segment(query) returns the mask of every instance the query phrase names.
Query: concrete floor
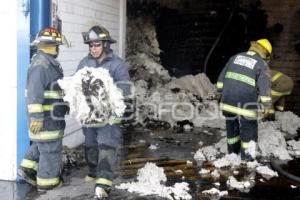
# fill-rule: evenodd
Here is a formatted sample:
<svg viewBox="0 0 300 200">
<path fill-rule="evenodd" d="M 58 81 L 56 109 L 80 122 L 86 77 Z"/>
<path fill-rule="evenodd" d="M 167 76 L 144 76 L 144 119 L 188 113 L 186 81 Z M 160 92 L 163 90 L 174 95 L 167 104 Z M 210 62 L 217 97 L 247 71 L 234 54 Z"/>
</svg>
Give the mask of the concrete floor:
<svg viewBox="0 0 300 200">
<path fill-rule="evenodd" d="M 212 129 L 200 130 L 195 130 L 192 132 L 186 133 L 179 131 L 169 131 L 161 130 L 155 131 L 141 130 L 130 130 L 125 133 L 125 140 L 123 149 L 125 160 L 139 158 L 146 158 L 144 163 L 151 158 L 159 166 L 164 167 L 168 176 L 169 184 L 181 181 L 183 176 L 177 176 L 170 172 L 183 166 L 181 161 L 186 160 L 193 161 L 191 152 L 195 152 L 200 146 L 198 144 L 200 140 L 205 142 L 205 144 L 211 144 L 217 142 L 221 137 L 217 130 Z M 68 173 L 64 175 L 65 182 L 63 186 L 54 190 L 51 190 L 45 193 L 38 193 L 35 188 L 31 188 L 27 183 L 21 181 L 16 183 L 14 182 L 0 182 L 0 200 L 56 200 L 74 200 L 93 199 L 94 187 L 93 183 L 85 183 L 83 179 L 87 172 L 86 166 L 75 166 L 68 169 Z M 261 177 L 256 174 L 256 184 L 249 193 L 244 193 L 233 190 L 229 190 L 229 195 L 220 199 L 239 199 L 243 200 L 248 199 L 300 199 L 300 184 L 290 181 L 283 177 L 273 178 L 264 182 L 260 182 Z M 218 199 L 217 197 L 205 196 L 200 192 L 206 189 L 210 189 L 214 180 L 202 178 L 198 173 L 199 169 L 195 164 L 190 168 L 183 167 L 184 171 L 185 181 L 189 183 L 191 188 L 191 193 L 194 199 Z M 141 197 L 135 194 L 113 188 L 109 199 L 114 200 L 159 200 L 163 198 L 153 196 Z M 115 184 L 132 180 L 135 176 L 137 168 L 128 167 L 123 163 L 120 172 L 120 176 L 115 182 Z M 220 189 L 227 190 L 224 180 L 218 180 L 221 184 Z M 152 143 L 160 148 L 154 151 L 148 148 Z M 291 184 L 297 186 L 297 188 L 291 188 Z M 244 175 L 247 176 L 246 172 Z"/>
</svg>

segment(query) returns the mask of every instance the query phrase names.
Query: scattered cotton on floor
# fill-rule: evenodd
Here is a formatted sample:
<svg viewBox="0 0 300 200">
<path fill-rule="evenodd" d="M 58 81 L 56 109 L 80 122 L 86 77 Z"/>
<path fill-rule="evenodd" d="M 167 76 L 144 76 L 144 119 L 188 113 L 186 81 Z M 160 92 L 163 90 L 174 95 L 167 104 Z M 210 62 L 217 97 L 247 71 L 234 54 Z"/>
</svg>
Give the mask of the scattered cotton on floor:
<svg viewBox="0 0 300 200">
<path fill-rule="evenodd" d="M 213 189 L 207 190 L 202 191 L 203 194 L 214 195 L 220 196 L 221 197 L 227 195 L 228 195 L 228 191 L 221 191 L 215 188 L 211 188 Z"/>
<path fill-rule="evenodd" d="M 144 167 L 138 170 L 137 178 L 136 182 L 123 183 L 115 188 L 127 190 L 130 192 L 134 192 L 140 194 L 141 196 L 152 195 L 157 195 L 161 197 L 166 198 L 173 200 L 174 198 L 177 200 L 187 200 L 192 199 L 192 196 L 188 193 L 189 189 L 188 183 L 183 182 L 181 183 L 177 183 L 172 187 L 168 187 L 164 185 L 167 180 L 166 176 L 164 173 L 164 169 L 156 166 L 154 163 L 147 163 Z"/>
</svg>

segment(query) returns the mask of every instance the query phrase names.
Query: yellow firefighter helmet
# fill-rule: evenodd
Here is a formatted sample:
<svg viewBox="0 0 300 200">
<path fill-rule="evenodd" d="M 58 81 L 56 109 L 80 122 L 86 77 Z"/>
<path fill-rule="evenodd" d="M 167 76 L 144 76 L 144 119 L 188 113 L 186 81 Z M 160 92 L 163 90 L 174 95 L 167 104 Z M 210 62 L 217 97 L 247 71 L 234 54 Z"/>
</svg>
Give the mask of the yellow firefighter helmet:
<svg viewBox="0 0 300 200">
<path fill-rule="evenodd" d="M 256 41 L 256 42 L 266 50 L 267 50 L 267 51 L 270 55 L 272 52 L 272 46 L 268 39 L 260 39 Z"/>
</svg>

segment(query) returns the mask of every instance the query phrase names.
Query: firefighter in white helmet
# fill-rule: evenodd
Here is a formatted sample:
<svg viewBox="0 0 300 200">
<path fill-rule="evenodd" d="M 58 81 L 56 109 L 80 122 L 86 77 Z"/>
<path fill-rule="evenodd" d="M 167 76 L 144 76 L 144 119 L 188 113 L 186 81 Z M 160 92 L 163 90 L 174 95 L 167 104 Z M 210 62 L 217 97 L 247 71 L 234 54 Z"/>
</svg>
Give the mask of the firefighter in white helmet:
<svg viewBox="0 0 300 200">
<path fill-rule="evenodd" d="M 90 126 L 83 127 L 83 132 L 85 136 L 85 152 L 87 163 L 89 168 L 89 172 L 85 179 L 87 182 L 93 180 L 95 181 L 95 198 L 99 199 L 103 199 L 108 197 L 111 188 L 115 177 L 115 170 L 117 163 L 118 150 L 123 141 L 122 132 L 120 126 L 121 119 L 113 117 L 110 123 L 91 124 Z M 87 32 L 83 33 L 84 43 L 89 46 L 89 54 L 80 61 L 77 70 L 87 66 L 87 67 L 102 68 L 109 70 L 111 76 L 126 99 L 130 93 L 130 79 L 127 66 L 123 60 L 113 53 L 110 45 L 116 42 L 114 39 L 112 39 L 108 30 L 102 26 L 94 26 Z"/>
</svg>

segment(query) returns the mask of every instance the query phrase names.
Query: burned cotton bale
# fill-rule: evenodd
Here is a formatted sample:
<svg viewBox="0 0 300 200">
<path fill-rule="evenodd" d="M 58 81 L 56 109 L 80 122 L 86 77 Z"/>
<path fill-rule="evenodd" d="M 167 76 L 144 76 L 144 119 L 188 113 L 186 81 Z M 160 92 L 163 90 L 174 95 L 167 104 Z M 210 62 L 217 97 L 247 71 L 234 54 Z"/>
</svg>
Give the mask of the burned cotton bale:
<svg viewBox="0 0 300 200">
<path fill-rule="evenodd" d="M 76 74 L 71 77 L 66 77 L 62 80 L 58 81 L 60 86 L 64 91 L 65 94 L 64 99 L 65 101 L 69 102 L 70 108 L 70 113 L 75 115 L 76 119 L 83 125 L 93 125 L 99 123 L 105 124 L 110 123 L 110 120 L 115 117 L 122 117 L 124 113 L 125 109 L 124 97 L 119 91 L 108 71 L 108 70 L 100 68 L 91 68 L 85 67 L 77 72 Z"/>
</svg>

